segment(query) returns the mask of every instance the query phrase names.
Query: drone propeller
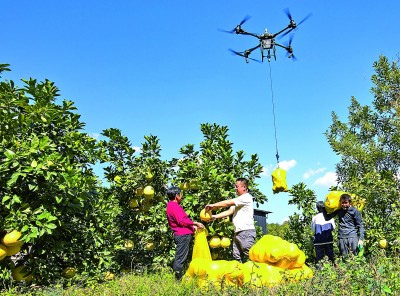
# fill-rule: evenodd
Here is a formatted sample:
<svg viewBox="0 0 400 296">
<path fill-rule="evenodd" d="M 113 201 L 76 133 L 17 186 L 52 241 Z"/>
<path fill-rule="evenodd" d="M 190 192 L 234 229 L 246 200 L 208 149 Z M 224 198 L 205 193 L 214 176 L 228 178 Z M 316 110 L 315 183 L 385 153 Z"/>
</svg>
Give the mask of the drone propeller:
<svg viewBox="0 0 400 296">
<path fill-rule="evenodd" d="M 248 15 L 247 14 L 241 22 L 240 22 L 239 26 L 243 25 L 249 18 L 250 20 L 250 16 Z"/>
<path fill-rule="evenodd" d="M 312 16 L 312 14 L 310 13 L 298 23 L 296 23 L 293 19 L 291 14 L 288 8 L 284 9 L 285 14 L 287 15 L 290 21 L 288 28 L 290 28 L 290 30 L 289 30 L 279 37 L 280 38 L 281 38 L 288 34 L 293 30 L 294 30 L 301 24 Z"/>
<path fill-rule="evenodd" d="M 307 16 L 303 18 L 297 25 L 298 26 L 308 19 L 312 16 L 312 13 L 307 14 L 309 15 L 305 15 Z"/>
<path fill-rule="evenodd" d="M 293 21 L 293 19 L 290 12 L 289 8 L 285 8 L 284 11 L 285 13 L 288 17 L 290 21 Z"/>
<path fill-rule="evenodd" d="M 293 61 L 295 61 L 298 59 L 294 56 L 293 52 L 293 48 L 291 46 L 293 39 L 294 35 L 291 35 L 288 43 L 286 46 L 286 50 L 287 50 L 286 56 L 293 59 Z"/>
<path fill-rule="evenodd" d="M 249 57 L 249 56 L 251 52 L 252 51 L 247 50 L 243 52 L 238 52 L 234 50 L 229 48 L 229 50 L 233 55 L 237 55 L 245 58 L 247 63 L 248 61 L 248 59 L 261 63 L 262 63 L 262 61 L 252 58 Z"/>
<path fill-rule="evenodd" d="M 250 16 L 248 15 L 246 15 L 242 21 L 233 29 L 231 30 L 227 30 L 219 29 L 220 31 L 228 33 L 234 33 L 239 34 L 241 31 L 242 30 L 241 27 L 249 18 L 250 20 Z"/>
</svg>

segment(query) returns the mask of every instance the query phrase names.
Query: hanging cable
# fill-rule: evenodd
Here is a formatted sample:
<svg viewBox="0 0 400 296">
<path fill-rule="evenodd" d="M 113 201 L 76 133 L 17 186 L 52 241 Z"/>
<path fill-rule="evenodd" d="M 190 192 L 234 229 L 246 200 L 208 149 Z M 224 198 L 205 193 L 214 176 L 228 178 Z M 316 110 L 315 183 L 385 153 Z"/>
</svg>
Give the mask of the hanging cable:
<svg viewBox="0 0 400 296">
<path fill-rule="evenodd" d="M 275 110 L 274 97 L 272 79 L 272 74 L 271 65 L 270 61 L 268 61 L 270 72 L 270 84 L 271 94 L 272 108 L 273 114 L 274 132 L 275 136 L 276 154 L 277 165 L 279 168 L 279 160 L 278 145 L 277 136 L 276 121 Z"/>
</svg>

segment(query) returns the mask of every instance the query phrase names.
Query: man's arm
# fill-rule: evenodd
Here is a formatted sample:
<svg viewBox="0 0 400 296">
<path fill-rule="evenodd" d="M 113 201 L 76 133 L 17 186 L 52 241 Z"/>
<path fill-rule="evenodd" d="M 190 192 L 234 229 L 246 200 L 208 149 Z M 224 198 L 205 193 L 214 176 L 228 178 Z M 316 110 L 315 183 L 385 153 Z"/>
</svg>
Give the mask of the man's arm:
<svg viewBox="0 0 400 296">
<path fill-rule="evenodd" d="M 233 214 L 234 210 L 232 206 L 235 206 L 235 204 L 233 200 L 231 198 L 230 200 L 226 200 L 218 202 L 214 204 L 209 204 L 205 206 L 206 211 L 211 210 L 209 211 L 221 208 L 230 207 L 229 209 L 223 212 L 219 213 L 215 215 L 212 215 L 212 219 L 218 219 L 223 218 L 229 216 Z"/>
<path fill-rule="evenodd" d="M 338 212 L 340 209 L 333 211 L 335 212 L 329 213 L 327 212 L 325 207 L 324 209 L 323 207 L 323 211 L 324 219 L 327 221 L 334 218 L 336 215 L 337 217 Z"/>
<path fill-rule="evenodd" d="M 362 219 L 361 214 L 356 208 L 355 215 L 356 226 L 358 227 L 359 236 L 359 240 L 362 241 L 363 241 L 364 237 L 364 228 Z"/>
<path fill-rule="evenodd" d="M 229 208 L 229 209 L 223 212 L 219 213 L 215 215 L 212 215 L 212 219 L 215 220 L 213 219 L 218 219 L 226 217 L 232 215 L 234 211 L 233 208 Z"/>
<path fill-rule="evenodd" d="M 231 198 L 230 200 L 226 200 L 222 201 L 212 204 L 207 204 L 205 207 L 206 210 L 213 210 L 217 209 L 222 208 L 233 206 L 236 204 L 234 202 Z"/>
</svg>

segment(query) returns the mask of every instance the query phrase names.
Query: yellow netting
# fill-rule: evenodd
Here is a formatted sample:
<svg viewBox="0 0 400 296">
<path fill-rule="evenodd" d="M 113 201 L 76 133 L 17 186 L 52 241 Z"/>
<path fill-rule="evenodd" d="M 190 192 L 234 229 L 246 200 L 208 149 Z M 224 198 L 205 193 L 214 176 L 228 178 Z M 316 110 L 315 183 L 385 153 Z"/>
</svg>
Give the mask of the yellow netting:
<svg viewBox="0 0 400 296">
<path fill-rule="evenodd" d="M 286 192 L 288 191 L 288 186 L 286 180 L 286 171 L 280 168 L 276 168 L 278 169 L 275 169 L 271 176 L 272 176 L 273 186 L 273 193 Z"/>
<path fill-rule="evenodd" d="M 193 249 L 192 260 L 195 259 L 203 259 L 212 260 L 212 259 L 209 247 L 207 240 L 207 231 L 204 227 L 204 229 L 197 229 L 195 236 L 194 245 Z"/>
<path fill-rule="evenodd" d="M 252 261 L 248 261 L 242 264 L 235 260 L 214 260 L 201 258 L 196 256 L 210 256 L 210 252 L 206 242 L 207 232 L 203 230 L 197 233 L 195 239 L 195 249 L 193 253 L 193 258 L 185 274 L 184 280 L 197 282 L 198 286 L 208 291 L 210 285 L 219 290 L 229 286 L 237 286 L 260 287 L 277 285 L 281 283 L 285 284 L 289 282 L 296 281 L 313 277 L 313 271 L 305 263 L 306 256 L 303 251 L 299 249 L 297 245 L 284 240 L 279 237 L 270 235 L 265 235 L 249 250 L 249 256 Z"/>
<path fill-rule="evenodd" d="M 346 193 L 347 192 L 341 191 L 330 191 L 326 197 L 325 202 L 325 206 L 326 210 L 328 213 L 332 213 L 335 211 L 340 209 L 341 205 L 340 198 L 342 194 Z M 352 205 L 358 209 L 360 211 L 362 211 L 366 203 L 366 199 L 358 196 L 354 194 L 347 193 L 351 196 L 352 200 Z"/>
</svg>

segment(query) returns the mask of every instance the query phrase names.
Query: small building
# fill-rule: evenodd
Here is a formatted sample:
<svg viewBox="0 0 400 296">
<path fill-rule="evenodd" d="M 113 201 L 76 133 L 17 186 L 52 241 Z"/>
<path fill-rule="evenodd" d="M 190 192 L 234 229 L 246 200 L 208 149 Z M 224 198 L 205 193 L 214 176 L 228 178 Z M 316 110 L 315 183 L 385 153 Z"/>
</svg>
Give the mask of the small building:
<svg viewBox="0 0 400 296">
<path fill-rule="evenodd" d="M 272 213 L 273 212 L 258 209 L 254 209 L 254 215 L 253 215 L 255 222 L 256 220 L 256 225 L 262 228 L 262 231 L 264 235 L 267 234 L 267 222 L 268 214 Z"/>
</svg>

